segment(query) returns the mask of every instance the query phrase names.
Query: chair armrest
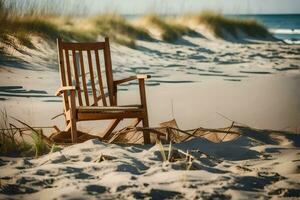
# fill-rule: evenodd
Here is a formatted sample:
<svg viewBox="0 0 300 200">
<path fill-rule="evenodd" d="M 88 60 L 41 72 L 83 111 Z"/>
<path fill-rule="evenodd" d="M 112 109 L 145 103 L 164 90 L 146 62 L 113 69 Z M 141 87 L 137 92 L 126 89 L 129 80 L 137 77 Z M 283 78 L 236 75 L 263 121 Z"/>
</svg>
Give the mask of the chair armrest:
<svg viewBox="0 0 300 200">
<path fill-rule="evenodd" d="M 76 91 L 76 87 L 74 86 L 62 86 L 64 87 L 60 87 L 56 92 L 55 95 L 57 96 L 61 96 L 61 94 L 65 91 Z"/>
<path fill-rule="evenodd" d="M 147 79 L 152 77 L 149 75 L 143 74 L 139 74 L 141 75 L 131 76 L 127 78 L 122 79 L 114 81 L 114 85 L 118 85 L 129 81 L 143 79 Z"/>
</svg>

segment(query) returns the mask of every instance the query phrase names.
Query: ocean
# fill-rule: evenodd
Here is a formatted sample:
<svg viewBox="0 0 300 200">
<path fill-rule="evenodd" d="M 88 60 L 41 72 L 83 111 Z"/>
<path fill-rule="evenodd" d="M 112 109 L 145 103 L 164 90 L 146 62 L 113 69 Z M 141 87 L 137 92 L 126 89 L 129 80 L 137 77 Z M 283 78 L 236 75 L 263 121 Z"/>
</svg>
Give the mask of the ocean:
<svg viewBox="0 0 300 200">
<path fill-rule="evenodd" d="M 270 14 L 266 15 L 229 15 L 230 17 L 241 18 L 250 18 L 255 19 L 266 26 L 274 35 L 276 38 L 281 39 L 288 43 L 293 44 L 300 44 L 300 14 Z"/>
</svg>

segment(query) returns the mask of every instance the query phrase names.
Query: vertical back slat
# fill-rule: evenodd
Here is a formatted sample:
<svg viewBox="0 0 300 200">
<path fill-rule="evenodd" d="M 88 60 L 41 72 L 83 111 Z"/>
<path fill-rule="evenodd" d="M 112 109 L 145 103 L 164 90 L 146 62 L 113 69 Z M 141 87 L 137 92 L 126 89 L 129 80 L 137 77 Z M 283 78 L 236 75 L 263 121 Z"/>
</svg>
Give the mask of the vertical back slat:
<svg viewBox="0 0 300 200">
<path fill-rule="evenodd" d="M 113 81 L 112 70 L 111 59 L 109 43 L 109 39 L 107 38 L 105 38 L 105 46 L 104 51 L 105 63 L 105 67 L 107 82 L 108 89 L 109 95 L 110 104 L 111 106 L 116 105 L 116 102 L 114 100 L 114 94 Z"/>
<path fill-rule="evenodd" d="M 103 106 L 112 106 L 116 105 L 116 93 L 113 82 L 112 66 L 111 59 L 110 51 L 109 42 L 108 38 L 105 38 L 105 42 L 97 44 L 97 46 L 93 46 L 88 43 L 65 43 L 61 42 L 60 49 L 59 59 L 64 62 L 61 62 L 61 77 L 63 86 L 70 86 L 75 85 L 76 87 L 78 98 L 78 104 L 81 106 L 97 106 L 99 105 L 98 101 L 101 100 Z M 104 52 L 105 74 L 102 74 L 101 65 L 100 50 L 103 50 Z M 88 84 L 90 78 L 91 89 L 93 100 L 89 99 L 89 95 Z M 109 91 L 106 91 L 105 84 L 103 79 L 106 75 L 107 89 Z M 67 97 L 65 101 L 67 103 L 66 109 L 69 109 L 69 100 Z M 107 101 L 105 92 L 108 92 L 109 99 Z M 88 52 L 85 55 L 84 51 Z M 86 76 L 89 72 L 90 75 Z M 98 84 L 96 82 L 98 78 Z M 98 90 L 98 85 L 99 87 L 99 93 Z M 88 65 L 90 66 L 83 66 Z"/>
<path fill-rule="evenodd" d="M 102 101 L 104 106 L 107 106 L 106 97 L 104 91 L 103 83 L 102 80 L 101 69 L 100 65 L 99 56 L 98 50 L 95 50 L 95 54 L 96 64 L 98 79 L 99 87 L 101 94 Z"/>
<path fill-rule="evenodd" d="M 90 105 L 89 102 L 88 92 L 87 87 L 85 73 L 84 65 L 83 54 L 81 50 L 79 51 L 80 63 L 81 71 L 82 75 L 82 79 L 83 89 L 85 97 L 86 105 L 88 106 Z"/>
<path fill-rule="evenodd" d="M 72 86 L 72 80 L 71 71 L 69 57 L 69 53 L 67 49 L 65 51 L 66 63 L 67 75 L 68 85 L 71 86 Z"/>
<path fill-rule="evenodd" d="M 91 83 L 92 90 L 92 94 L 94 99 L 94 104 L 92 104 L 97 106 L 98 104 L 97 96 L 96 91 L 94 79 L 93 65 L 92 62 L 91 51 L 89 50 L 87 50 L 88 60 L 89 68 Z"/>
<path fill-rule="evenodd" d="M 79 105 L 81 106 L 83 105 L 82 100 L 80 88 L 80 83 L 79 79 L 78 66 L 76 55 L 76 54 L 75 50 L 72 50 L 73 63 L 74 69 L 74 73 L 76 86 L 78 97 Z"/>
<path fill-rule="evenodd" d="M 58 38 L 57 43 L 59 64 L 60 67 L 61 83 L 62 86 L 66 86 L 66 82 L 64 62 L 63 55 L 63 49 L 61 47 L 61 40 L 59 39 Z M 63 99 L 64 103 L 64 107 L 65 111 L 69 110 L 69 104 L 68 99 L 66 93 L 66 91 L 64 91 L 64 96 L 63 94 L 64 101 Z"/>
</svg>

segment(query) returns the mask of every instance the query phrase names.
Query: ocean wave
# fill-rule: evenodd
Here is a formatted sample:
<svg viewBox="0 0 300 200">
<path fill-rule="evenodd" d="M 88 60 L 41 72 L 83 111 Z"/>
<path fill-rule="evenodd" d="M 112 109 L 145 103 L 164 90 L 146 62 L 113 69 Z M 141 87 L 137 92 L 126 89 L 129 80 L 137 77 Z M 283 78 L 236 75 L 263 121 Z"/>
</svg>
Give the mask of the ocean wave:
<svg viewBox="0 0 300 200">
<path fill-rule="evenodd" d="M 300 40 L 296 40 L 286 39 L 283 41 L 288 44 L 300 44 Z"/>
<path fill-rule="evenodd" d="M 300 34 L 300 29 L 270 29 L 269 31 L 272 33 L 277 34 Z"/>
</svg>

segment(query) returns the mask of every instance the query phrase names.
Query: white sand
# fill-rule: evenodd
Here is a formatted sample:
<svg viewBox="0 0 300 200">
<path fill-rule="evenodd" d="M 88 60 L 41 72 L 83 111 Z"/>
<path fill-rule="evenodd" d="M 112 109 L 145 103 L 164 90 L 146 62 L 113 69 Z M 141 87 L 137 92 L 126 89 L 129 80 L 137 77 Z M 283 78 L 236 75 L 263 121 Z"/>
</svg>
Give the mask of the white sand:
<svg viewBox="0 0 300 200">
<path fill-rule="evenodd" d="M 200 198 L 238 199 L 300 197 L 299 168 L 299 137 L 292 135 L 265 135 L 261 133 L 250 132 L 236 140 L 221 144 L 217 144 L 204 140 L 196 139 L 174 146 L 185 151 L 189 149 L 196 158 L 191 169 L 187 170 L 185 162 L 171 163 L 163 162 L 157 146 L 129 146 L 107 145 L 95 140 L 72 146 L 58 152 L 36 159 L 10 158 L 0 157 L 0 175 L 2 187 L 0 198 L 33 199 L 83 199 L 96 197 L 105 199 L 122 198 L 184 198 L 189 199 Z M 240 44 L 202 38 L 185 37 L 176 44 L 147 42 L 139 41 L 137 50 L 112 44 L 112 55 L 115 77 L 120 78 L 139 73 L 151 74 L 152 78 L 148 83 L 147 91 L 150 121 L 151 126 L 156 126 L 161 122 L 176 117 L 180 128 L 211 127 L 219 127 L 228 126 L 231 122 L 220 115 L 256 128 L 284 130 L 299 132 L 300 124 L 300 59 L 300 46 L 280 43 Z M 44 126 L 57 125 L 64 129 L 63 118 L 49 119 L 62 111 L 61 99 L 53 96 L 54 91 L 59 87 L 59 73 L 55 70 L 56 64 L 55 50 L 47 51 L 48 46 L 40 40 L 38 50 L 30 50 L 30 56 L 15 52 L 15 56 L 23 58 L 27 63 L 10 59 L 0 60 L 1 107 L 5 108 L 9 114 L 16 117 L 33 126 Z M 134 103 L 138 101 L 137 84 L 129 84 L 120 87 L 120 104 Z M 103 123 L 79 123 L 79 129 L 97 134 L 103 127 Z M 109 155 L 112 160 L 98 162 L 100 155 Z M 196 151 L 197 149 L 212 156 L 208 157 Z M 248 137 L 259 139 L 256 142 Z M 173 114 L 171 106 L 173 101 Z"/>
<path fill-rule="evenodd" d="M 153 76 L 147 83 L 148 100 L 151 126 L 156 126 L 161 122 L 175 117 L 181 128 L 193 128 L 201 126 L 214 128 L 228 126 L 230 122 L 219 115 L 219 113 L 239 122 L 246 124 L 252 127 L 272 129 L 297 131 L 300 127 L 300 92 L 298 88 L 300 83 L 300 49 L 299 45 L 290 45 L 272 42 L 259 44 L 237 44 L 203 38 L 184 37 L 178 44 L 139 41 L 137 50 L 113 44 L 112 49 L 112 55 L 114 74 L 116 79 L 139 73 L 145 73 Z M 53 96 L 54 93 L 59 86 L 59 72 L 53 69 L 57 68 L 54 50 L 50 50 L 49 57 L 45 59 L 46 49 L 50 47 L 41 40 L 35 39 L 39 41 L 38 50 L 29 50 L 31 56 L 22 57 L 28 64 L 17 61 L 0 62 L 1 67 L 0 80 L 1 89 L 0 94 L 1 104 L 9 113 L 34 126 L 58 125 L 60 128 L 64 128 L 64 121 L 62 117 L 52 121 L 49 119 L 62 112 L 61 99 Z M 119 104 L 134 103 L 139 102 L 137 82 L 132 84 L 126 84 L 120 87 Z M 102 126 L 95 123 L 84 123 L 78 125 L 82 130 L 98 133 Z M 19 90 L 2 86 L 21 86 Z M 14 53 L 20 58 L 19 53 Z M 25 67 L 29 69 L 21 69 Z"/>
<path fill-rule="evenodd" d="M 102 143 L 97 140 L 90 140 L 81 144 L 74 145 L 57 152 L 37 158 L 23 158 L 17 159 L 2 157 L 0 164 L 1 184 L 6 185 L 0 192 L 0 198 L 29 199 L 84 199 L 91 198 L 112 199 L 117 198 L 121 199 L 136 198 L 171 199 L 176 198 L 193 199 L 197 198 L 228 199 L 248 199 L 259 198 L 264 199 L 273 198 L 300 197 L 299 142 L 299 135 L 292 137 L 285 135 L 273 135 L 252 131 L 246 135 L 250 137 L 242 136 L 232 141 L 216 144 L 204 139 L 194 139 L 184 143 L 173 145 L 173 155 L 175 149 L 188 150 L 195 157 L 189 169 L 185 160 L 174 162 L 164 161 L 158 145 L 154 146 L 143 146 L 139 145 L 127 146 L 122 146 Z M 105 155 L 107 160 L 99 161 L 100 155 Z M 256 133 L 264 135 L 260 140 L 256 137 Z M 168 144 L 165 148 L 167 156 L 168 148 Z M 207 153 L 209 157 L 201 152 Z"/>
</svg>

